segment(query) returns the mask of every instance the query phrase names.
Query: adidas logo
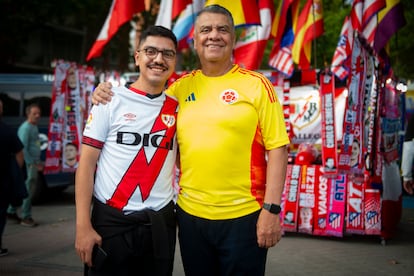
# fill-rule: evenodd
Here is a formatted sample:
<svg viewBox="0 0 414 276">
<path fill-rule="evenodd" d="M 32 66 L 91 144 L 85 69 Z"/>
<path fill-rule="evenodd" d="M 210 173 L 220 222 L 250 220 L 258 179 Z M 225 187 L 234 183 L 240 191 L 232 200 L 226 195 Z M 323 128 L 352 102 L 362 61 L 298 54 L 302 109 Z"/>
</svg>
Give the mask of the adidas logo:
<svg viewBox="0 0 414 276">
<path fill-rule="evenodd" d="M 188 102 L 192 101 L 196 101 L 196 100 L 194 92 L 192 92 L 186 99 L 185 101 Z"/>
</svg>

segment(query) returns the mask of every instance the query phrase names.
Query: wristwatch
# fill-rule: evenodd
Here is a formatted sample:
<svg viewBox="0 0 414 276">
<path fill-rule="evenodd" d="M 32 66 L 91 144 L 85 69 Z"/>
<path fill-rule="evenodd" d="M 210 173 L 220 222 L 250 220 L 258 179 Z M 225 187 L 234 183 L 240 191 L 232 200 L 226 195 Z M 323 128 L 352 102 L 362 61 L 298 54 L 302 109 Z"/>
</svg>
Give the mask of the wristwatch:
<svg viewBox="0 0 414 276">
<path fill-rule="evenodd" d="M 276 214 L 276 215 L 280 213 L 281 212 L 281 208 L 280 205 L 269 203 L 264 203 L 262 208 L 270 212 L 271 213 Z"/>
</svg>

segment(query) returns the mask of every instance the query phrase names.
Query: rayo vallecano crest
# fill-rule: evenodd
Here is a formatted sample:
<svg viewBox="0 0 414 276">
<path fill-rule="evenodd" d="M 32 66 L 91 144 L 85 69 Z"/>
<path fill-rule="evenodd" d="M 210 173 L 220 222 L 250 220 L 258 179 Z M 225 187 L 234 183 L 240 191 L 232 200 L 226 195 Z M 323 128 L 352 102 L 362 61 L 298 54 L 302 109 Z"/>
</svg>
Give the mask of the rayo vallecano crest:
<svg viewBox="0 0 414 276">
<path fill-rule="evenodd" d="M 174 115 L 164 114 L 162 114 L 161 117 L 162 121 L 167 127 L 171 127 L 175 125 L 175 120 L 176 122 Z"/>
<path fill-rule="evenodd" d="M 313 123 L 319 118 L 320 114 L 320 106 L 318 101 L 318 97 L 315 97 L 312 95 L 306 96 L 293 99 L 291 97 L 291 113 L 290 117 L 293 127 L 299 129 L 299 130 L 307 127 Z"/>
</svg>

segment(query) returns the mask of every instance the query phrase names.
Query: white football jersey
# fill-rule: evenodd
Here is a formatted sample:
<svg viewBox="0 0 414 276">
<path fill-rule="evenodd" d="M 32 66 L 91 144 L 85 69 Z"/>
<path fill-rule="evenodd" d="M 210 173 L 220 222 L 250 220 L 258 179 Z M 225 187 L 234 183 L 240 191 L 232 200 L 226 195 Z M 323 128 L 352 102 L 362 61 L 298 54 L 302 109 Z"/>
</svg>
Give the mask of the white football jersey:
<svg viewBox="0 0 414 276">
<path fill-rule="evenodd" d="M 132 88 L 117 87 L 112 89 L 115 94 L 111 101 L 105 105 L 93 106 L 90 113 L 84 130 L 82 143 L 101 149 L 97 167 L 94 188 L 94 196 L 103 203 L 110 205 L 125 212 L 137 211 L 148 208 L 158 211 L 173 199 L 174 168 L 177 150 L 176 137 L 176 122 L 178 107 L 177 101 L 173 98 L 164 94 L 151 99 L 142 92 Z"/>
</svg>

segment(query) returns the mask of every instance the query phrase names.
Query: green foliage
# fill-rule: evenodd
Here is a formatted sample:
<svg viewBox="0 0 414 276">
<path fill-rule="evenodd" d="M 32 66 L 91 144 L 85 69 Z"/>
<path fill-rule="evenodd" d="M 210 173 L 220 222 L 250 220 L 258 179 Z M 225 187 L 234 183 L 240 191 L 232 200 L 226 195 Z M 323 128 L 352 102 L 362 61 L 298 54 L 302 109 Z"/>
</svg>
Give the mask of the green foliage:
<svg viewBox="0 0 414 276">
<path fill-rule="evenodd" d="M 316 64 L 315 68 L 322 68 L 331 64 L 332 58 L 336 48 L 343 23 L 346 16 L 349 15 L 350 7 L 342 4 L 343 0 L 334 0 L 332 1 L 323 1 L 324 29 L 324 33 L 321 37 L 317 38 L 313 45 L 312 60 L 312 65 Z M 315 59 L 315 52 L 316 54 L 316 62 Z"/>
<path fill-rule="evenodd" d="M 390 57 L 393 70 L 395 74 L 401 78 L 414 80 L 414 39 L 413 35 L 414 21 L 414 2 L 410 0 L 400 0 L 404 8 L 404 15 L 407 22 L 405 26 L 398 31 L 390 40 Z"/>
</svg>

